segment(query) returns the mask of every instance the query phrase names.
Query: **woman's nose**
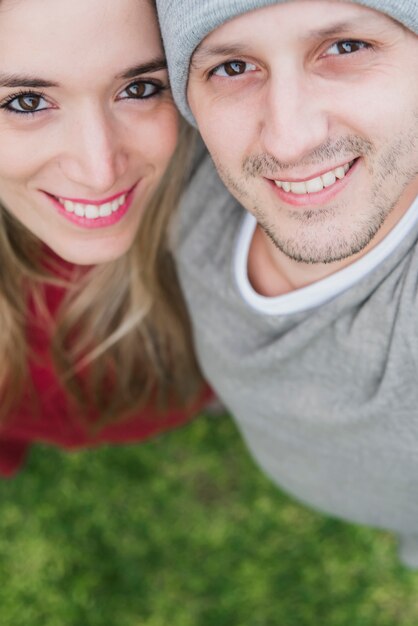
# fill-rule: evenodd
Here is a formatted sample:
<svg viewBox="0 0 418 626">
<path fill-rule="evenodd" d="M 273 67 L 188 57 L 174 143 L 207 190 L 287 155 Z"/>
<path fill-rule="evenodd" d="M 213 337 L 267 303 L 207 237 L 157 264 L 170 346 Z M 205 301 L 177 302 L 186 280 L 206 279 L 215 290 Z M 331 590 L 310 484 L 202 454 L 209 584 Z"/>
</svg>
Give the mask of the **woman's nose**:
<svg viewBox="0 0 418 626">
<path fill-rule="evenodd" d="M 89 115 L 83 115 L 67 131 L 68 136 L 64 139 L 68 147 L 64 147 L 60 159 L 60 167 L 66 177 L 75 183 L 98 194 L 106 192 L 115 188 L 118 179 L 122 177 L 125 172 L 129 158 L 122 128 L 118 129 L 117 122 L 111 119 L 109 115 L 96 109 Z"/>
</svg>

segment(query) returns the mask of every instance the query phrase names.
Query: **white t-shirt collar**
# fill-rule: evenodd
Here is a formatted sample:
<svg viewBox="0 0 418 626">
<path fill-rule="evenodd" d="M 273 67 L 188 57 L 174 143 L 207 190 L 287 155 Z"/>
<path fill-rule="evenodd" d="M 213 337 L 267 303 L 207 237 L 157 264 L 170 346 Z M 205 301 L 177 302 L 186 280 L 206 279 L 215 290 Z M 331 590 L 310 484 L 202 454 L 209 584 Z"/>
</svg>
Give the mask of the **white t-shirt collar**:
<svg viewBox="0 0 418 626">
<path fill-rule="evenodd" d="M 255 218 L 247 212 L 243 219 L 241 228 L 237 238 L 234 256 L 234 275 L 240 294 L 250 307 L 261 313 L 283 315 L 288 315 L 308 310 L 319 306 L 330 300 L 351 287 L 382 263 L 400 244 L 410 231 L 414 228 L 418 221 L 418 196 L 409 209 L 385 238 L 369 252 L 354 263 L 331 275 L 312 284 L 287 294 L 275 297 L 268 297 L 261 295 L 254 290 L 248 278 L 248 256 L 257 223 Z"/>
</svg>

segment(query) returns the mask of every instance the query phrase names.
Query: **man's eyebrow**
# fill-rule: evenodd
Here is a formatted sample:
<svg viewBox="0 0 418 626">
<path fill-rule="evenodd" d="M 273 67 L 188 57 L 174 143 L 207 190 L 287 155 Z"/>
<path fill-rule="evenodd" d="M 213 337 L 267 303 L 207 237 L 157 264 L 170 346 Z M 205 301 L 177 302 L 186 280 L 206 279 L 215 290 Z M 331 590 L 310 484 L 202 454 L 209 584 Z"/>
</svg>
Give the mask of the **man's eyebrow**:
<svg viewBox="0 0 418 626">
<path fill-rule="evenodd" d="M 220 56 L 239 56 L 248 53 L 248 48 L 241 44 L 219 45 L 208 45 L 203 42 L 195 49 L 191 61 L 191 67 L 198 69 L 213 57 Z"/>
<path fill-rule="evenodd" d="M 325 39 L 346 34 L 354 34 L 354 30 L 359 27 L 369 28 L 368 20 L 366 23 L 363 16 L 359 17 L 334 23 L 318 29 L 313 29 L 303 36 L 303 40 L 320 39 Z"/>
<path fill-rule="evenodd" d="M 364 15 L 353 19 L 341 21 L 327 25 L 322 28 L 312 29 L 302 36 L 302 40 L 320 40 L 348 34 L 355 35 L 354 31 L 360 27 L 369 30 L 369 26 L 376 26 L 375 21 L 381 27 L 381 22 L 378 17 L 376 20 L 371 16 L 365 23 Z M 191 68 L 198 69 L 214 57 L 219 56 L 240 56 L 248 53 L 248 46 L 240 43 L 233 43 L 229 45 L 213 45 L 207 44 L 203 41 L 196 49 L 191 60 Z"/>
<path fill-rule="evenodd" d="M 167 69 L 167 63 L 164 57 L 159 57 L 161 58 L 156 58 L 146 63 L 136 65 L 129 68 L 118 74 L 117 77 L 119 79 L 127 79 L 134 78 L 142 74 L 163 70 Z"/>
</svg>

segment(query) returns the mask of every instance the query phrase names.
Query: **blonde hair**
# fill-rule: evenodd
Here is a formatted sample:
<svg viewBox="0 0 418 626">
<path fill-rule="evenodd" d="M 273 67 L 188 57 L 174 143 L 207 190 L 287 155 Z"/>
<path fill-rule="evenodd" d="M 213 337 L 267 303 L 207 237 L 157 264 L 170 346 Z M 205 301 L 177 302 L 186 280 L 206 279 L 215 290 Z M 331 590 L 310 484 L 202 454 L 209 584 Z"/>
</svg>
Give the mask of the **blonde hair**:
<svg viewBox="0 0 418 626">
<path fill-rule="evenodd" d="M 145 210 L 137 236 L 130 250 L 117 260 L 85 270 L 79 267 L 66 274 L 60 263 L 58 277 L 53 258 L 46 256 L 43 244 L 4 209 L 0 208 L 0 360 L 4 365 L 0 373 L 1 416 L 4 420 L 21 397 L 23 389 L 29 384 L 28 360 L 32 355 L 25 339 L 29 297 L 37 314 L 52 332 L 52 352 L 57 371 L 69 395 L 83 411 L 98 410 L 101 425 L 121 419 L 150 402 L 162 407 L 166 404 L 186 403 L 194 397 L 201 383 L 201 377 L 194 357 L 189 320 L 180 290 L 169 242 L 170 220 L 178 200 L 192 147 L 192 130 L 182 123 L 177 149 L 159 187 Z M 45 287 L 50 284 L 65 287 L 66 294 L 55 319 L 49 314 L 45 301 Z"/>
</svg>

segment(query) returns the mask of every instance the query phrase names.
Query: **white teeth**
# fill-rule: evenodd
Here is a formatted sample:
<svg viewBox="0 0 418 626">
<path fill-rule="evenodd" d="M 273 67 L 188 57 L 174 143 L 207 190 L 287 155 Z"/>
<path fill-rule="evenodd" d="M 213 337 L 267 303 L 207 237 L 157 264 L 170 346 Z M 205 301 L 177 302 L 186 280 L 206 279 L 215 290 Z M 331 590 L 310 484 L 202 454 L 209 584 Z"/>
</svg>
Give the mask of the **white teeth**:
<svg viewBox="0 0 418 626">
<path fill-rule="evenodd" d="M 318 177 L 313 179 L 306 182 L 306 188 L 308 193 L 312 193 L 320 191 L 323 189 L 323 182 L 321 178 L 322 177 Z"/>
<path fill-rule="evenodd" d="M 335 172 L 328 172 L 321 176 L 324 186 L 325 187 L 327 187 L 333 185 L 336 181 L 336 177 L 334 173 Z"/>
<path fill-rule="evenodd" d="M 334 184 L 337 179 L 341 180 L 343 179 L 353 163 L 352 161 L 351 163 L 340 166 L 318 177 L 305 181 L 291 182 L 275 180 L 274 181 L 277 187 L 281 188 L 286 192 L 291 192 L 298 195 L 301 195 L 318 192 Z"/>
<path fill-rule="evenodd" d="M 299 195 L 305 194 L 307 193 L 306 188 L 306 186 L 304 182 L 293 182 L 290 184 L 291 192 L 292 192 Z"/>
<path fill-rule="evenodd" d="M 85 217 L 89 219 L 96 219 L 99 217 L 106 217 L 117 211 L 126 201 L 127 194 L 123 194 L 114 200 L 100 205 L 89 204 L 85 204 L 61 198 L 57 198 L 57 199 L 67 212 L 72 213 L 80 217 Z"/>
<path fill-rule="evenodd" d="M 112 211 L 112 205 L 111 201 L 100 206 L 99 210 L 99 214 L 101 217 L 105 217 L 111 215 Z"/>
<path fill-rule="evenodd" d="M 64 206 L 66 211 L 72 213 L 70 212 L 74 212 L 74 203 L 71 201 L 67 200 L 63 200 L 59 199 L 59 200 Z"/>
<path fill-rule="evenodd" d="M 99 210 L 98 206 L 90 204 L 86 206 L 85 211 L 85 217 L 92 219 L 95 219 L 99 217 Z"/>
</svg>

